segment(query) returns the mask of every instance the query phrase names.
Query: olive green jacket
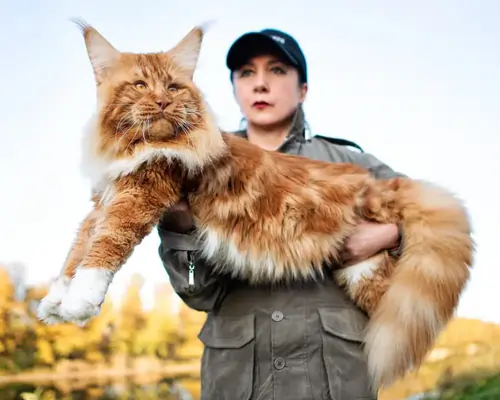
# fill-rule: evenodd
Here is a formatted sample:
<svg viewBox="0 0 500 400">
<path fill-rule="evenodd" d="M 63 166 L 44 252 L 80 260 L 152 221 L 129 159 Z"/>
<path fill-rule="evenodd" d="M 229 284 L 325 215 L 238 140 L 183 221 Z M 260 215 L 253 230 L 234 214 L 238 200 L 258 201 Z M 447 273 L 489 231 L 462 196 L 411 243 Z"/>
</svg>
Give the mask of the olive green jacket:
<svg viewBox="0 0 500 400">
<path fill-rule="evenodd" d="M 204 347 L 201 375 L 201 400 L 310 400 L 333 400 L 376 399 L 368 387 L 367 370 L 362 351 L 363 330 L 367 321 L 365 314 L 356 308 L 330 277 L 319 283 L 297 283 L 287 287 L 251 287 L 242 282 L 211 274 L 203 260 L 196 257 L 197 244 L 193 237 L 167 231 L 160 223 L 158 230 L 161 240 L 159 253 L 175 291 L 190 308 L 207 312 L 207 319 L 199 335 Z M 305 140 L 303 119 L 298 119 L 286 140 L 278 151 L 331 162 L 352 162 L 367 167 L 378 178 L 401 176 L 373 156 L 332 142 L 330 138 L 318 136 Z M 194 263 L 194 285 L 189 285 L 188 279 L 189 259 Z M 241 136 L 245 132 L 235 132 Z"/>
</svg>

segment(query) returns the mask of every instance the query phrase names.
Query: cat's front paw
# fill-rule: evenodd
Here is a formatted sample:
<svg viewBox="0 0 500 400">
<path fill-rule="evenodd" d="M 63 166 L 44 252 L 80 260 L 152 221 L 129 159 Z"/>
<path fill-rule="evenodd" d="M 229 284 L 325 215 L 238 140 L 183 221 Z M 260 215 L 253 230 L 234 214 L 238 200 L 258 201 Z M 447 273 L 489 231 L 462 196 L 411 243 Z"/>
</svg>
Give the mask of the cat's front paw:
<svg viewBox="0 0 500 400">
<path fill-rule="evenodd" d="M 76 324 L 80 326 L 85 326 L 90 319 L 100 314 L 100 304 L 94 304 L 90 302 L 84 297 L 80 296 L 79 294 L 69 293 L 64 299 L 60 306 L 59 312 L 64 321 Z"/>
<path fill-rule="evenodd" d="M 48 325 L 54 325 L 59 323 L 63 323 L 64 321 L 60 315 L 60 311 L 59 309 L 60 303 L 51 301 L 45 298 L 41 300 L 41 301 L 38 307 L 37 314 L 38 319 L 44 323 Z"/>
<path fill-rule="evenodd" d="M 68 291 L 63 299 L 59 308 L 60 315 L 65 321 L 74 323 L 82 327 L 92 318 L 99 315 L 101 306 L 105 299 L 106 293 L 113 276 L 113 272 L 103 268 L 81 268 L 80 266 L 72 280 Z"/>
<path fill-rule="evenodd" d="M 60 314 L 60 305 L 63 298 L 66 294 L 70 283 L 70 279 L 64 276 L 60 276 L 52 283 L 46 296 L 41 301 L 38 307 L 37 314 L 38 319 L 47 324 L 51 325 L 64 322 Z"/>
</svg>

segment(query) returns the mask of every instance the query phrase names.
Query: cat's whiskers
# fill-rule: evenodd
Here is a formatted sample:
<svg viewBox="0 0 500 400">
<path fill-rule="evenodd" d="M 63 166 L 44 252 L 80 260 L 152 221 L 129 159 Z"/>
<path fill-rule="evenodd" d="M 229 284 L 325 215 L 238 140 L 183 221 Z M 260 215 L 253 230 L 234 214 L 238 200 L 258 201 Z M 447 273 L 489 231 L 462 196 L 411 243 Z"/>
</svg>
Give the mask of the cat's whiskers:
<svg viewBox="0 0 500 400">
<path fill-rule="evenodd" d="M 190 133 L 190 128 L 189 126 L 181 125 L 181 128 L 182 130 L 185 134 L 187 139 L 190 146 L 194 149 L 195 145 L 194 146 L 194 142 Z"/>
<path fill-rule="evenodd" d="M 192 129 L 193 125 L 188 121 L 184 118 L 182 118 L 172 113 L 171 118 L 178 129 L 179 129 L 185 134 L 188 141 L 189 146 L 193 148 L 195 147 L 194 143 L 190 134 L 190 130 Z"/>
<path fill-rule="evenodd" d="M 202 115 L 201 111 L 198 110 L 193 108 L 185 107 L 185 109 L 187 112 L 188 117 L 189 115 L 202 116 Z"/>
<path fill-rule="evenodd" d="M 180 124 L 181 125 L 181 129 L 185 134 L 188 140 L 189 145 L 193 148 L 194 148 L 194 144 L 190 135 L 189 134 L 190 127 L 188 119 L 188 112 L 186 106 L 182 108 L 183 113 L 183 117 Z"/>
<path fill-rule="evenodd" d="M 121 129 L 121 127 L 122 123 L 129 122 L 129 123 L 134 121 L 133 120 L 129 118 L 132 116 L 132 112 L 131 110 L 127 112 L 126 112 L 119 121 L 116 128 L 115 135 L 116 137 Z M 118 139 L 121 140 L 121 139 L 122 138 Z"/>
<path fill-rule="evenodd" d="M 193 128 L 192 124 L 188 121 L 184 121 L 186 122 L 186 125 L 181 128 L 185 134 L 189 144 L 193 150 L 194 148 L 195 150 L 195 144 L 192 136 L 191 131 Z"/>
<path fill-rule="evenodd" d="M 145 130 L 147 122 L 147 118 L 145 121 L 141 121 L 141 126 L 140 126 L 142 134 L 143 139 L 146 144 L 148 143 L 145 135 Z"/>
<path fill-rule="evenodd" d="M 104 110 L 108 110 L 110 108 L 115 108 L 119 106 L 126 107 L 131 107 L 131 104 L 127 102 L 128 103 L 111 103 L 104 107 Z"/>
<path fill-rule="evenodd" d="M 123 119 L 127 117 L 125 115 L 120 121 L 115 132 L 115 149 L 117 148 L 121 141 L 134 126 L 136 124 L 135 123 L 132 119 L 132 125 L 125 131 L 121 131 L 120 127 Z M 125 147 L 128 148 L 128 145 Z"/>
<path fill-rule="evenodd" d="M 202 117 L 202 115 L 201 111 L 193 108 L 185 107 L 184 109 L 187 115 L 184 122 L 188 129 L 189 130 L 185 132 L 189 139 L 190 137 L 191 139 L 190 132 L 196 128 L 195 123 L 190 122 L 188 118 L 190 117 L 188 116 L 195 116 Z M 191 140 L 191 144 L 194 149 L 194 145 Z"/>
<path fill-rule="evenodd" d="M 125 137 L 130 130 L 132 130 L 137 123 L 135 120 L 134 122 L 129 128 L 127 131 L 123 132 L 119 140 L 115 142 L 115 149 L 116 149 L 120 141 L 121 140 Z M 126 151 L 133 142 L 134 141 L 138 131 L 138 129 L 136 129 L 134 135 L 129 141 L 125 148 Z"/>
<path fill-rule="evenodd" d="M 107 112 L 111 109 L 114 109 L 114 112 L 121 111 L 125 111 L 125 113 L 120 120 L 122 119 L 131 113 L 132 109 L 131 110 L 132 105 L 131 104 L 127 102 L 128 103 L 112 103 L 104 107 L 102 111 Z M 122 107 L 124 109 L 120 110 L 118 108 L 118 107 Z"/>
<path fill-rule="evenodd" d="M 132 144 L 136 138 L 137 137 L 138 129 L 136 129 L 133 136 L 129 141 L 129 142 L 126 147 L 125 150 L 128 150 L 129 148 Z M 122 138 L 124 137 L 123 135 Z"/>
</svg>

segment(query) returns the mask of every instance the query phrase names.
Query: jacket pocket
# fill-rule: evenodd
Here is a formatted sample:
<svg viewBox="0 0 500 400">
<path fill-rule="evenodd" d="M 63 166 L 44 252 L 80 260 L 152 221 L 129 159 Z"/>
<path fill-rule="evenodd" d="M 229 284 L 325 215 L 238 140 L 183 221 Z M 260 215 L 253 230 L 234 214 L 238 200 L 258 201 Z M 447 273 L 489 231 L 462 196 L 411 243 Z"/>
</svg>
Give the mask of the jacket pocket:
<svg viewBox="0 0 500 400">
<path fill-rule="evenodd" d="M 325 365 L 329 389 L 332 400 L 363 399 L 377 399 L 376 392 L 371 390 L 365 355 L 363 351 L 363 342 L 364 330 L 368 319 L 360 310 L 352 308 L 318 308 L 322 329 L 322 355 Z"/>
<path fill-rule="evenodd" d="M 205 346 L 202 358 L 201 393 L 201 400 L 249 400 L 252 394 L 254 381 L 255 319 L 254 314 L 239 316 L 215 315 L 209 313 L 206 321 L 198 337 Z"/>
</svg>

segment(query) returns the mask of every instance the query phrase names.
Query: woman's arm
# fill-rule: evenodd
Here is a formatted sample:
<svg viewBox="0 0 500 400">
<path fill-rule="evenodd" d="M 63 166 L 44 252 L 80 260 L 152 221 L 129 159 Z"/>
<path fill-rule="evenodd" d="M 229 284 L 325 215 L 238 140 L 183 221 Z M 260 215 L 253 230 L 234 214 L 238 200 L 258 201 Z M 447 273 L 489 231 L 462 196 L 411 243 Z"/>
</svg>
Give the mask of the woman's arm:
<svg viewBox="0 0 500 400">
<path fill-rule="evenodd" d="M 211 268 L 202 258 L 198 257 L 199 246 L 194 235 L 189 233 L 192 223 L 187 206 L 181 205 L 181 210 L 165 214 L 158 227 L 158 231 L 161 242 L 159 248 L 159 255 L 170 279 L 171 284 L 175 291 L 186 304 L 193 309 L 207 312 L 216 309 L 227 293 L 227 281 L 225 277 L 211 274 Z"/>
</svg>

